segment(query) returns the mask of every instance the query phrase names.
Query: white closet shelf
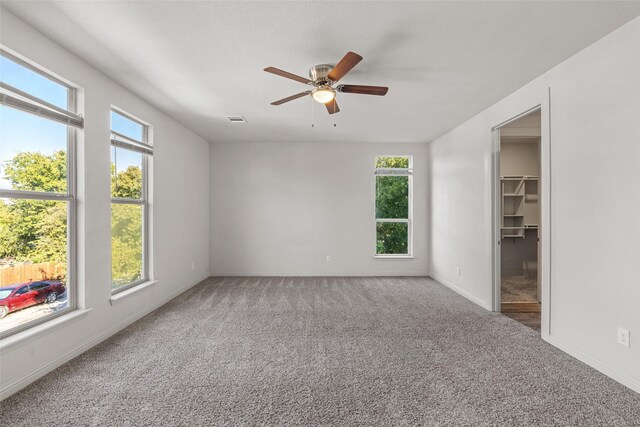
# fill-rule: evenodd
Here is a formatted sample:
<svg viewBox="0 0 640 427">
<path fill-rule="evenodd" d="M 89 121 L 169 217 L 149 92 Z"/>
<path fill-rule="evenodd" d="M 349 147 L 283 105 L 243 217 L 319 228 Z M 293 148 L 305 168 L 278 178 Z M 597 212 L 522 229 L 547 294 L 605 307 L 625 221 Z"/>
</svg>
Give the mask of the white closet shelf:
<svg viewBox="0 0 640 427">
<path fill-rule="evenodd" d="M 527 175 L 505 175 L 500 177 L 502 201 L 501 210 L 502 214 L 501 229 L 502 238 L 519 238 L 524 239 L 528 233 L 531 237 L 531 232 L 527 233 L 527 230 L 535 230 L 539 227 L 531 222 L 537 221 L 536 215 L 532 213 L 532 204 L 537 204 L 538 186 L 538 177 Z"/>
<path fill-rule="evenodd" d="M 502 175 L 501 180 L 511 181 L 530 180 L 536 180 L 540 179 L 536 176 L 503 176 Z"/>
</svg>

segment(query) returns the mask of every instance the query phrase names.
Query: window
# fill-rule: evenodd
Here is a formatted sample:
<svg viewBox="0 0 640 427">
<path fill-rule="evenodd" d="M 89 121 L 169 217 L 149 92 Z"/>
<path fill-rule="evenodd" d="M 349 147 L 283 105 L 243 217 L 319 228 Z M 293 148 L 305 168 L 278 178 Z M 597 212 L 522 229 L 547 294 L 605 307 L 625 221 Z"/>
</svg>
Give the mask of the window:
<svg viewBox="0 0 640 427">
<path fill-rule="evenodd" d="M 148 172 L 150 159 L 154 150 L 149 140 L 149 126 L 121 111 L 113 109 L 111 114 L 111 229 L 112 293 L 116 293 L 149 280 L 149 229 Z"/>
<path fill-rule="evenodd" d="M 412 156 L 381 156 L 376 158 L 375 167 L 375 206 L 376 228 L 376 256 L 386 257 L 391 256 L 412 256 Z"/>
<path fill-rule="evenodd" d="M 76 110 L 77 89 L 5 50 L 0 50 L 0 338 L 15 333 L 69 311 L 75 307 L 75 209 L 76 204 L 75 183 L 75 158 L 77 129 L 83 128 L 83 120 Z"/>
</svg>

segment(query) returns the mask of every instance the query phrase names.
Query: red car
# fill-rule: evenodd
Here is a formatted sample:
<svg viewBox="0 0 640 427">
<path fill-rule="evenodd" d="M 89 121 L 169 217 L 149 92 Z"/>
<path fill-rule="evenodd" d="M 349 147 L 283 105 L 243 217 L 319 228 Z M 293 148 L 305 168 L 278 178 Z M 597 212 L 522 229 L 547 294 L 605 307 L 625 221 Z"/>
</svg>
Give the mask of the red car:
<svg viewBox="0 0 640 427">
<path fill-rule="evenodd" d="M 9 313 L 41 303 L 54 303 L 58 298 L 58 296 L 64 293 L 66 289 L 64 283 L 60 281 L 36 281 L 31 282 L 0 287 L 0 318 L 4 317 Z"/>
</svg>

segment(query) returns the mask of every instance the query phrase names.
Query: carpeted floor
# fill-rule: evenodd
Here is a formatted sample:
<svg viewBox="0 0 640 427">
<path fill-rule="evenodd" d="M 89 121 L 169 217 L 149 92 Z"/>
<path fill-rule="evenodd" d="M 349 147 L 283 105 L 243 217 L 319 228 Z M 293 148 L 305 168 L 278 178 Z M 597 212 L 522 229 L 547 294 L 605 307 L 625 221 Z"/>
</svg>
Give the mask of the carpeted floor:
<svg viewBox="0 0 640 427">
<path fill-rule="evenodd" d="M 536 332 L 500 314 L 489 313 L 432 280 L 423 278 L 217 278 L 208 280 L 5 401 L 0 410 L 0 424 L 9 426 L 84 425 L 124 426 L 275 425 L 361 425 L 384 426 L 409 425 L 450 426 L 640 426 L 640 396 L 542 341 Z"/>
</svg>

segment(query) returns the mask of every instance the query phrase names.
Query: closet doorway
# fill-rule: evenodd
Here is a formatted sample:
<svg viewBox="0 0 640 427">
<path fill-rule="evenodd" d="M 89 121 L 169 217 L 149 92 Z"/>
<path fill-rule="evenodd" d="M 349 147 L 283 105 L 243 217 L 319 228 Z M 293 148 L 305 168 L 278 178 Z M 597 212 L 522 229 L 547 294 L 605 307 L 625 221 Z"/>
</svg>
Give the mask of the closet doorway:
<svg viewBox="0 0 640 427">
<path fill-rule="evenodd" d="M 541 110 L 537 109 L 502 126 L 497 130 L 499 138 L 497 195 L 499 204 L 497 223 L 499 227 L 498 237 L 499 241 L 498 276 L 496 293 L 499 297 L 499 306 L 502 313 L 540 332 L 541 320 L 541 274 L 540 263 L 541 257 L 540 238 L 541 234 L 540 183 L 539 178 L 541 174 Z"/>
</svg>

